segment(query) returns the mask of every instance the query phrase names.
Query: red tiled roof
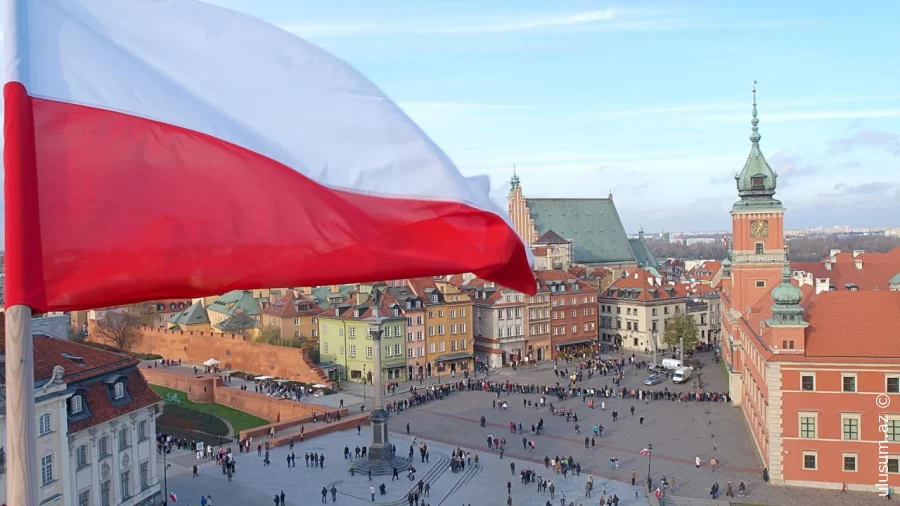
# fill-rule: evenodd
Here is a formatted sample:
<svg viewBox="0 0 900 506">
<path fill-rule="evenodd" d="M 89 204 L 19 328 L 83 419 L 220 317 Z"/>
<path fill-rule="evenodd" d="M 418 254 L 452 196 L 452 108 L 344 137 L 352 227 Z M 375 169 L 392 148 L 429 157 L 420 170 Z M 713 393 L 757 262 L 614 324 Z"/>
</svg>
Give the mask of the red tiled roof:
<svg viewBox="0 0 900 506">
<path fill-rule="evenodd" d="M 546 256 L 547 254 L 548 248 L 544 247 L 539 247 L 535 248 L 532 248 L 533 254 L 536 256 Z"/>
<path fill-rule="evenodd" d="M 321 313 L 323 309 L 313 301 L 303 297 L 295 297 L 293 291 L 272 304 L 262 311 L 263 314 L 275 316 L 282 318 L 295 318 L 305 316 L 314 316 Z M 308 305 L 308 309 L 299 310 L 298 307 L 304 307 Z"/>
<path fill-rule="evenodd" d="M 664 283 L 657 283 L 656 278 L 653 274 L 645 269 L 637 269 L 635 270 L 626 272 L 625 276 L 617 279 L 607 290 L 603 295 L 604 297 L 619 298 L 623 290 L 630 291 L 639 291 L 637 297 L 628 297 L 628 300 L 648 301 L 672 299 L 685 296 L 686 290 L 684 286 L 672 285 Z"/>
<path fill-rule="evenodd" d="M 149 387 L 136 367 L 139 361 L 127 356 L 64 340 L 40 336 L 34 336 L 34 375 L 36 381 L 47 380 L 52 377 L 53 368 L 58 365 L 63 367 L 65 371 L 63 379 L 67 384 L 86 385 L 85 401 L 91 416 L 69 423 L 70 432 L 76 432 L 159 402 L 160 398 Z M 113 407 L 104 381 L 85 382 L 87 380 L 116 372 L 126 377 L 127 391 L 132 401 Z M 5 354 L 5 335 L 0 341 L 0 354 Z M 76 359 L 84 366 L 71 359 L 64 357 L 63 352 Z M 0 318 L 0 328 L 2 328 L 3 318 Z"/>
<path fill-rule="evenodd" d="M 847 291 L 846 284 L 851 283 L 857 285 L 859 290 L 888 290 L 888 280 L 900 272 L 900 246 L 886 253 L 862 253 L 854 258 L 852 253 L 844 252 L 836 254 L 836 262 L 832 262 L 830 270 L 825 268 L 825 262 L 830 261 L 830 257 L 820 262 L 797 262 L 791 263 L 791 268 L 796 271 L 803 271 L 811 273 L 815 278 L 829 278 L 836 291 Z M 856 260 L 862 260 L 862 269 L 857 269 Z"/>
<path fill-rule="evenodd" d="M 567 244 L 569 241 L 560 236 L 552 230 L 548 230 L 543 234 L 541 235 L 535 243 L 540 244 Z"/>
<path fill-rule="evenodd" d="M 824 292 L 818 295 L 816 302 L 807 313 L 806 318 L 810 325 L 807 332 L 806 355 L 815 357 L 900 358 L 900 340 L 897 333 L 900 328 L 900 292 L 892 292 L 884 291 L 844 291 Z"/>
<path fill-rule="evenodd" d="M 715 261 L 704 261 L 704 262 L 694 267 L 690 272 L 692 276 L 698 279 L 706 281 L 711 281 L 712 279 L 722 268 L 721 262 Z"/>
</svg>

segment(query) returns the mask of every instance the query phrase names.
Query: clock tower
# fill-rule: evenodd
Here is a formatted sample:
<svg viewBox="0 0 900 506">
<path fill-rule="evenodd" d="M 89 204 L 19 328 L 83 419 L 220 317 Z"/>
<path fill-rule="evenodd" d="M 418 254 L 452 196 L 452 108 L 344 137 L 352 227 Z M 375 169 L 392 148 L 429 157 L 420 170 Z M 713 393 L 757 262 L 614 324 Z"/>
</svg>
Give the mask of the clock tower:
<svg viewBox="0 0 900 506">
<path fill-rule="evenodd" d="M 741 172 L 735 176 L 739 199 L 732 207 L 733 232 L 731 260 L 732 288 L 732 309 L 745 315 L 749 308 L 756 306 L 781 280 L 783 266 L 785 262 L 783 217 L 785 210 L 780 201 L 774 198 L 777 176 L 765 159 L 760 148 L 756 98 L 756 88 L 754 82 L 750 140 L 751 144 L 750 153 Z"/>
</svg>

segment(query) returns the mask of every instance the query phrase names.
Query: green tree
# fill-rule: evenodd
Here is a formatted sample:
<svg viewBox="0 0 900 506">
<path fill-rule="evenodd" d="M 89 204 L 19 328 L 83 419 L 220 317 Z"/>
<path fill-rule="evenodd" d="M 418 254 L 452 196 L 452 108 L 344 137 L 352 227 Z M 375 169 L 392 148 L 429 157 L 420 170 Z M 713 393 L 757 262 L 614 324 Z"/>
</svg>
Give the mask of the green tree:
<svg viewBox="0 0 900 506">
<path fill-rule="evenodd" d="M 139 329 L 140 323 L 138 317 L 129 312 L 112 312 L 108 310 L 103 318 L 98 321 L 95 333 L 103 338 L 110 344 L 120 351 L 129 351 L 132 346 L 137 343 L 142 334 Z"/>
<path fill-rule="evenodd" d="M 258 341 L 266 343 L 273 344 L 281 339 L 281 329 L 274 325 L 268 325 L 261 329 L 259 334 Z"/>
<path fill-rule="evenodd" d="M 671 347 L 676 348 L 683 344 L 685 350 L 692 350 L 696 345 L 698 341 L 698 335 L 697 328 L 691 315 L 686 313 L 680 313 L 669 319 L 666 322 L 664 337 L 664 342 Z"/>
</svg>

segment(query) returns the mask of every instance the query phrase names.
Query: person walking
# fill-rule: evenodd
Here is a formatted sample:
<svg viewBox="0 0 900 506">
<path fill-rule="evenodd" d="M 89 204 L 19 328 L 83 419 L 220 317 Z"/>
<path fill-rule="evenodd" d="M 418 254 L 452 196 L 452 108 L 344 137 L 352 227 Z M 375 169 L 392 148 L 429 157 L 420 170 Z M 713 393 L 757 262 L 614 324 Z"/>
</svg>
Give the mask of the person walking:
<svg viewBox="0 0 900 506">
<path fill-rule="evenodd" d="M 327 504 L 327 497 L 328 491 L 326 487 L 324 485 L 321 491 L 322 497 L 322 498 L 321 502 Z"/>
<path fill-rule="evenodd" d="M 370 493 L 371 501 L 374 502 L 375 500 L 375 487 L 370 485 L 369 489 Z"/>
<path fill-rule="evenodd" d="M 337 487 L 334 485 L 333 484 L 330 490 L 332 497 L 332 501 L 335 502 L 336 502 Z"/>
</svg>

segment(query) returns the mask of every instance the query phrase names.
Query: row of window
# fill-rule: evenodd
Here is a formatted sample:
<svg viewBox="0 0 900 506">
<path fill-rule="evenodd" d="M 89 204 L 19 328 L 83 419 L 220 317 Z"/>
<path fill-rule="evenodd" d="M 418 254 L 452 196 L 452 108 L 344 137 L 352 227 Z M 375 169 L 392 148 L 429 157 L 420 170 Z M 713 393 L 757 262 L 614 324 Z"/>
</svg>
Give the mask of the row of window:
<svg viewBox="0 0 900 506">
<path fill-rule="evenodd" d="M 458 317 L 462 318 L 466 316 L 466 312 L 464 308 L 458 310 L 449 310 L 449 317 L 452 319 Z M 437 310 L 438 318 L 444 318 L 444 310 Z M 428 310 L 428 318 L 434 318 L 434 311 Z"/>
<path fill-rule="evenodd" d="M 565 319 L 565 311 L 553 311 L 551 315 L 551 319 Z M 589 308 L 582 308 L 582 316 L 589 316 L 594 315 L 594 308 L 593 307 Z M 577 318 L 578 314 L 576 309 L 570 310 L 570 317 Z"/>
<path fill-rule="evenodd" d="M 120 472 L 121 499 L 124 500 L 132 497 L 130 470 Z M 111 487 L 111 480 L 100 483 L 100 506 L 112 506 Z M 141 492 L 150 488 L 149 471 L 149 462 L 142 462 L 139 467 Z M 91 491 L 89 487 L 78 492 L 78 506 L 91 506 Z M 43 465 L 42 467 L 42 476 L 43 474 Z"/>
<path fill-rule="evenodd" d="M 543 324 L 541 325 L 530 325 L 530 335 L 534 336 L 535 335 L 549 334 L 549 324 Z"/>
<path fill-rule="evenodd" d="M 841 373 L 841 391 L 850 393 L 857 392 L 857 373 Z M 810 372 L 808 373 L 801 373 L 800 378 L 800 386 L 802 391 L 816 391 L 816 373 Z M 885 375 L 885 393 L 894 394 L 900 393 L 900 375 Z"/>
<path fill-rule="evenodd" d="M 878 464 L 880 469 L 883 465 L 888 474 L 900 474 L 900 457 L 896 456 L 879 456 Z M 842 471 L 849 472 L 854 472 L 858 471 L 858 455 L 855 453 L 843 453 L 841 461 Z M 818 456 L 817 452 L 807 451 L 802 453 L 804 470 L 818 470 Z"/>
<path fill-rule="evenodd" d="M 562 306 L 566 305 L 566 301 L 563 297 L 558 299 L 551 300 L 551 306 L 553 307 Z M 594 296 L 586 296 L 582 298 L 582 304 L 594 303 Z M 577 305 L 578 301 L 577 297 L 572 297 L 570 300 L 571 305 Z"/>
<path fill-rule="evenodd" d="M 841 414 L 841 439 L 847 441 L 856 441 L 860 440 L 860 414 Z M 799 434 L 801 439 L 816 439 L 818 434 L 818 413 L 800 413 L 799 418 Z M 879 434 L 883 434 L 884 440 L 892 442 L 900 442 L 900 419 L 888 419 L 886 425 L 879 427 Z"/>
<path fill-rule="evenodd" d="M 553 336 L 562 335 L 566 335 L 566 326 L 562 325 L 564 326 L 553 327 Z M 583 331 L 587 332 L 595 330 L 595 324 L 592 322 L 583 324 Z M 577 334 L 578 330 L 578 325 L 574 323 L 571 327 L 571 334 Z"/>
<path fill-rule="evenodd" d="M 609 314 L 613 313 L 613 305 L 600 304 L 600 312 Z M 637 308 L 626 307 L 626 315 L 639 315 L 638 308 Z M 651 307 L 651 316 L 658 316 L 658 307 Z M 622 314 L 622 306 L 615 306 L 615 314 Z M 670 306 L 662 306 L 664 315 L 670 314 L 669 310 Z M 674 312 L 679 315 L 681 306 L 675 306 Z"/>
<path fill-rule="evenodd" d="M 301 324 L 300 319 L 301 318 L 295 318 L 294 321 L 294 325 L 297 326 Z M 313 316 L 310 321 L 311 324 L 316 324 L 317 322 L 317 318 Z"/>
<path fill-rule="evenodd" d="M 529 309 L 529 320 L 542 319 L 549 319 L 549 308 L 538 308 L 536 309 Z"/>
<path fill-rule="evenodd" d="M 520 306 L 515 308 L 508 308 L 504 310 L 500 309 L 498 312 L 498 319 L 503 320 L 505 314 L 506 319 L 519 318 L 521 317 L 521 310 Z"/>
<path fill-rule="evenodd" d="M 394 345 L 386 345 L 384 348 L 384 357 L 403 356 L 402 346 L 399 343 Z M 450 351 L 464 350 L 466 347 L 466 339 L 463 338 L 458 340 L 454 339 L 449 340 Z M 429 343 L 430 353 L 445 352 L 447 346 L 445 340 L 438 343 Z M 349 357 L 357 357 L 357 350 L 356 345 L 349 345 Z M 365 350 L 367 358 L 373 358 L 373 347 L 367 346 Z M 406 354 L 407 358 L 413 358 L 413 348 L 408 346 Z M 338 354 L 344 356 L 346 347 L 340 344 Z M 329 343 L 325 342 L 323 345 L 323 352 L 329 353 Z M 419 353 L 418 356 L 424 356 L 424 346 L 418 346 Z"/>
<path fill-rule="evenodd" d="M 464 334 L 466 331 L 466 323 L 462 323 L 458 324 L 450 324 L 450 334 Z M 437 327 L 433 326 L 428 326 L 428 336 L 435 336 L 435 330 L 437 330 L 437 335 L 445 335 L 445 329 L 444 325 L 438 325 Z"/>
</svg>

